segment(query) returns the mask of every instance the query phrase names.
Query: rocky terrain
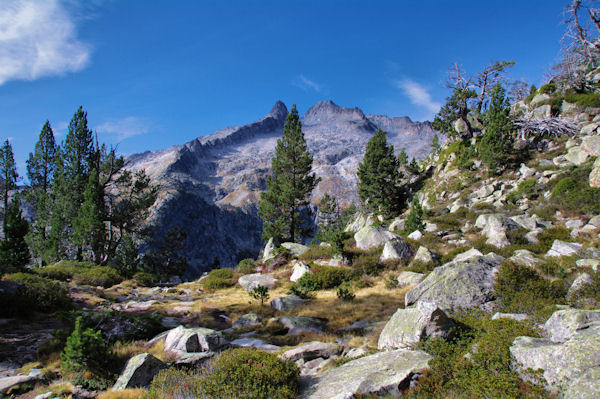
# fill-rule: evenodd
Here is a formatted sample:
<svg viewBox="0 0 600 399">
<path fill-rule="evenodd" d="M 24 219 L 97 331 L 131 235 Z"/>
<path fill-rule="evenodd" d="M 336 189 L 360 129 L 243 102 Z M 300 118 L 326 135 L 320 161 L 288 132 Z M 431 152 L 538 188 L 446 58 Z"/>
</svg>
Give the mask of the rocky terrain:
<svg viewBox="0 0 600 399">
<path fill-rule="evenodd" d="M 256 214 L 256 205 L 268 174 L 277 139 L 281 136 L 288 110 L 282 102 L 277 102 L 265 117 L 251 124 L 227 128 L 206 136 L 200 137 L 184 145 L 130 156 L 128 160 L 132 170 L 144 169 L 162 189 L 150 221 L 158 227 L 156 236 L 160 237 L 173 226 L 178 226 L 188 233 L 185 252 L 191 266 L 187 276 L 196 276 L 212 264 L 216 256 L 222 265 L 233 266 L 241 259 L 257 255 L 262 245 L 260 220 Z M 312 195 L 315 203 L 326 193 L 337 196 L 345 206 L 357 201 L 357 186 L 356 169 L 364 153 L 366 143 L 378 128 L 385 130 L 397 153 L 404 147 L 410 158 L 422 159 L 429 153 L 431 141 L 435 133 L 428 122 L 413 122 L 407 117 L 395 118 L 379 115 L 366 115 L 358 108 L 343 108 L 330 101 L 316 103 L 302 118 L 303 129 L 309 148 L 314 158 L 314 172 L 323 179 Z"/>
</svg>

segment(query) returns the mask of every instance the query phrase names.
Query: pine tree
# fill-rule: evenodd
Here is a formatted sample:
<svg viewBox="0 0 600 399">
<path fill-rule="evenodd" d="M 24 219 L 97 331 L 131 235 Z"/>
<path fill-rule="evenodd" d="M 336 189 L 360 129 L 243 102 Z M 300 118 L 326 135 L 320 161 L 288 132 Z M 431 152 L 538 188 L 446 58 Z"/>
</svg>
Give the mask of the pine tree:
<svg viewBox="0 0 600 399">
<path fill-rule="evenodd" d="M 409 234 L 417 230 L 421 231 L 425 227 L 422 219 L 423 215 L 423 211 L 422 207 L 415 196 L 412 201 L 411 208 L 406 221 L 404 231 Z"/>
<path fill-rule="evenodd" d="M 53 182 L 56 160 L 57 150 L 54 135 L 50 124 L 47 120 L 41 131 L 34 153 L 30 153 L 27 162 L 27 172 L 31 186 L 31 190 L 28 196 L 28 200 L 32 203 L 36 210 L 36 214 L 35 221 L 28 237 L 32 250 L 36 256 L 44 258 L 48 245 L 47 236 L 50 225 L 50 218 L 53 199 L 51 189 Z"/>
<path fill-rule="evenodd" d="M 12 147 L 8 139 L 7 139 L 4 144 L 0 149 L 0 181 L 2 192 L 1 191 L 4 207 L 3 207 L 5 215 L 8 209 L 9 199 L 9 191 L 17 188 L 17 183 L 18 175 L 14 158 Z"/>
<path fill-rule="evenodd" d="M 327 242 L 335 246 L 336 252 L 340 252 L 343 248 L 342 215 L 340 208 L 335 198 L 326 193 L 322 198 L 318 206 L 319 218 L 320 222 L 318 226 L 318 232 L 316 238 L 321 241 Z"/>
<path fill-rule="evenodd" d="M 29 249 L 27 244 L 25 238 L 29 230 L 29 224 L 22 216 L 22 212 L 19 206 L 20 200 L 15 198 L 8 206 L 3 222 L 4 240 L 0 241 L 0 265 L 12 267 L 21 270 L 31 260 Z"/>
<path fill-rule="evenodd" d="M 84 195 L 84 201 L 78 212 L 77 216 L 73 221 L 73 233 L 70 237 L 74 245 L 80 248 L 88 247 L 90 251 L 90 261 L 100 263 L 104 260 L 104 252 L 106 239 L 106 235 L 104 222 L 106 218 L 103 190 L 99 183 L 98 172 L 94 169 L 90 174 L 87 186 Z"/>
<path fill-rule="evenodd" d="M 403 147 L 397 157 L 398 159 L 398 163 L 400 167 L 404 167 L 408 165 L 408 157 L 406 153 L 404 148 Z"/>
<path fill-rule="evenodd" d="M 307 221 L 310 210 L 308 208 L 310 195 L 320 180 L 311 172 L 313 159 L 308 151 L 297 109 L 294 105 L 287 117 L 283 132 L 283 136 L 278 140 L 275 151 L 275 155 L 272 159 L 272 175 L 268 177 L 266 182 L 267 190 L 261 194 L 261 198 L 259 202 L 259 215 L 263 221 L 263 239 L 267 240 L 272 237 L 277 244 L 286 241 L 296 242 L 309 233 L 310 229 L 307 225 Z"/>
<path fill-rule="evenodd" d="M 374 212 L 378 212 L 386 216 L 391 216 L 400 210 L 403 205 L 402 190 L 398 184 L 401 176 L 398 167 L 398 160 L 394 155 L 394 150 L 392 145 L 388 145 L 386 139 L 386 133 L 379 129 L 367 144 L 363 162 L 359 163 L 357 174 L 359 179 L 359 186 L 358 190 L 360 198 L 366 208 Z"/>
<path fill-rule="evenodd" d="M 477 145 L 477 150 L 479 157 L 488 167 L 493 172 L 501 163 L 505 162 L 511 151 L 512 147 L 512 138 L 509 134 L 513 128 L 513 124 L 510 115 L 510 105 L 508 101 L 505 97 L 505 91 L 500 84 L 497 84 L 491 92 L 491 98 L 488 110 L 484 113 L 484 133 L 481 139 Z"/>
<path fill-rule="evenodd" d="M 437 134 L 434 134 L 433 138 L 432 139 L 431 147 L 434 153 L 436 153 L 439 151 L 440 147 L 439 138 Z"/>
</svg>

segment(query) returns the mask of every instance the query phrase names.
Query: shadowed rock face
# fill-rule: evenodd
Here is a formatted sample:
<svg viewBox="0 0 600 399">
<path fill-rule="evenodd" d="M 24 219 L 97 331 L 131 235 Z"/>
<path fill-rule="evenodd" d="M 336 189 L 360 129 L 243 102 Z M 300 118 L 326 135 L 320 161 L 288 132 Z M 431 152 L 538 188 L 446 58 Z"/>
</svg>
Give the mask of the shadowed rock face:
<svg viewBox="0 0 600 399">
<path fill-rule="evenodd" d="M 207 136 L 200 137 L 188 143 L 163 150 L 132 155 L 128 158 L 130 170 L 145 169 L 154 182 L 161 185 L 161 190 L 149 221 L 154 225 L 157 237 L 162 237 L 171 227 L 178 226 L 188 233 L 185 251 L 191 266 L 186 275 L 193 277 L 201 273 L 218 257 L 222 266 L 231 266 L 244 257 L 256 256 L 262 246 L 260 220 L 257 216 L 256 205 L 265 186 L 277 139 L 281 136 L 288 110 L 282 102 L 277 102 L 265 117 L 248 125 L 227 128 Z M 366 115 L 358 108 L 342 108 L 330 101 L 318 103 L 309 109 L 302 119 L 303 129 L 309 148 L 314 158 L 314 172 L 323 179 L 313 193 L 313 203 L 317 202 L 327 192 L 336 196 L 346 205 L 358 201 L 356 171 L 358 163 L 362 159 L 367 142 L 379 127 L 388 133 L 388 141 L 393 144 L 397 152 L 404 147 L 409 157 L 423 158 L 429 153 L 431 141 L 435 132 L 428 122 L 412 122 L 408 117 L 398 118 L 376 115 Z"/>
</svg>

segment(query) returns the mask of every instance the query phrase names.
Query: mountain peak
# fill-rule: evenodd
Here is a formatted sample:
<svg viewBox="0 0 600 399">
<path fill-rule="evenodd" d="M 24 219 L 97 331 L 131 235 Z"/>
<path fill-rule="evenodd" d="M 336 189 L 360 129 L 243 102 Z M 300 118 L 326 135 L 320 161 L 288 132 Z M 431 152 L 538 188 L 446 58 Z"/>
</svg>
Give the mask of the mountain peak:
<svg viewBox="0 0 600 399">
<path fill-rule="evenodd" d="M 357 121 L 360 120 L 366 120 L 364 113 L 358 108 L 345 108 L 336 104 L 330 100 L 318 102 L 307 111 L 303 119 L 305 123 L 317 123 L 329 119 L 338 118 Z"/>
<path fill-rule="evenodd" d="M 274 105 L 270 111 L 267 116 L 270 116 L 278 120 L 287 118 L 288 110 L 286 106 L 282 101 L 278 100 Z"/>
</svg>

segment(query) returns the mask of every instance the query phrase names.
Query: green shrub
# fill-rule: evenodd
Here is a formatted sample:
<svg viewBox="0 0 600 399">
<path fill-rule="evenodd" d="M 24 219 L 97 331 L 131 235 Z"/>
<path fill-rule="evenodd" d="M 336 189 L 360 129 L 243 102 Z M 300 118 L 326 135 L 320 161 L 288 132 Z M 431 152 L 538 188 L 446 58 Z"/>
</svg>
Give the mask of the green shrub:
<svg viewBox="0 0 600 399">
<path fill-rule="evenodd" d="M 71 309 L 73 305 L 67 289 L 59 283 L 44 277 L 26 273 L 16 273 L 3 276 L 3 280 L 19 283 L 25 285 L 19 289 L 16 296 L 7 296 L 0 311 L 5 314 L 20 315 L 27 315 L 33 310 L 44 312 L 50 312 Z"/>
<path fill-rule="evenodd" d="M 475 148 L 471 145 L 470 140 L 464 140 L 459 142 L 455 163 L 458 168 L 462 170 L 469 170 L 473 166 L 476 153 Z"/>
<path fill-rule="evenodd" d="M 423 222 L 423 209 L 418 201 L 417 197 L 415 196 L 412 201 L 411 208 L 406 220 L 404 231 L 405 233 L 409 234 L 417 230 L 422 231 L 424 230 L 425 226 Z"/>
<path fill-rule="evenodd" d="M 267 287 L 262 285 L 258 285 L 255 287 L 250 291 L 248 293 L 253 299 L 260 300 L 261 306 L 263 306 L 265 301 L 269 299 L 269 292 L 268 294 L 269 288 Z"/>
<path fill-rule="evenodd" d="M 150 273 L 144 272 L 138 272 L 133 276 L 133 280 L 139 285 L 145 287 L 153 287 L 155 284 L 159 279 L 156 275 Z"/>
<path fill-rule="evenodd" d="M 507 202 L 515 203 L 519 200 L 524 198 L 528 198 L 528 199 L 532 198 L 536 191 L 537 180 L 534 178 L 530 178 L 522 181 L 518 184 L 517 189 L 507 195 Z"/>
<path fill-rule="evenodd" d="M 554 83 L 548 83 L 540 87 L 539 92 L 541 94 L 551 94 L 555 92 L 556 90 L 556 84 Z"/>
<path fill-rule="evenodd" d="M 353 261 L 352 266 L 356 277 L 363 275 L 377 276 L 385 267 L 379 260 L 380 256 L 378 254 L 372 255 L 363 254 Z"/>
<path fill-rule="evenodd" d="M 411 271 L 411 272 L 428 274 L 429 272 L 433 271 L 434 268 L 438 266 L 438 264 L 431 262 L 426 263 L 417 261 L 412 261 L 414 262 L 411 262 L 410 266 L 406 268 L 407 271 Z M 396 287 L 397 285 L 397 280 L 396 282 Z"/>
<path fill-rule="evenodd" d="M 53 279 L 64 281 L 71 279 L 78 285 L 87 285 L 109 287 L 123 281 L 123 277 L 115 268 L 106 266 L 99 266 L 89 262 L 83 262 L 68 260 L 63 260 L 52 265 L 36 269 L 35 272 L 43 276 Z"/>
<path fill-rule="evenodd" d="M 301 290 L 312 291 L 336 288 L 338 286 L 344 282 L 352 280 L 353 274 L 351 270 L 340 267 L 317 266 L 313 268 L 313 273 L 306 273 L 297 281 L 297 285 Z"/>
<path fill-rule="evenodd" d="M 336 294 L 338 298 L 344 301 L 351 301 L 355 299 L 355 295 L 353 291 L 351 286 L 347 283 L 343 283 L 339 285 L 337 289 Z"/>
<path fill-rule="evenodd" d="M 90 328 L 85 328 L 82 317 L 77 317 L 75 324 L 75 328 L 71 334 L 67 339 L 65 347 L 61 355 L 61 369 L 66 373 L 73 376 L 77 382 L 89 388 L 102 388 L 108 384 L 107 377 L 109 377 L 108 371 L 110 367 L 112 356 L 102 336 L 100 331 L 96 331 Z"/>
<path fill-rule="evenodd" d="M 191 370 L 182 370 L 174 367 L 170 367 L 160 371 L 153 379 L 144 399 L 158 399 L 201 398 L 202 392 L 201 388 L 202 380 L 202 373 Z"/>
<path fill-rule="evenodd" d="M 571 191 L 578 188 L 580 185 L 580 183 L 572 177 L 565 177 L 558 181 L 552 190 L 551 194 L 551 198 L 555 199 L 566 194 Z"/>
<path fill-rule="evenodd" d="M 391 274 L 387 276 L 384 281 L 385 283 L 385 288 L 389 290 L 391 290 L 397 288 L 398 288 L 398 275 L 396 274 Z"/>
<path fill-rule="evenodd" d="M 565 101 L 576 104 L 582 108 L 595 107 L 600 107 L 600 95 L 597 93 L 577 93 L 573 90 L 567 90 L 564 97 Z"/>
<path fill-rule="evenodd" d="M 488 314 L 473 311 L 468 314 L 453 315 L 458 325 L 455 338 L 449 341 L 438 338 L 429 339 L 421 344 L 422 349 L 435 357 L 429 362 L 429 369 L 419 384 L 404 396 L 410 398 L 524 398 L 546 398 L 551 396 L 541 386 L 521 379 L 516 372 L 511 369 L 512 360 L 509 349 L 516 336 L 538 336 L 538 332 L 527 324 L 508 319 L 490 320 Z"/>
<path fill-rule="evenodd" d="M 333 253 L 333 247 L 328 246 L 314 245 L 310 245 L 308 250 L 300 255 L 298 259 L 306 262 L 308 261 L 312 261 L 320 259 L 324 259 L 332 257 Z"/>
<path fill-rule="evenodd" d="M 241 274 L 250 274 L 255 272 L 257 267 L 257 264 L 255 260 L 250 258 L 248 258 L 240 261 L 236 267 L 235 266 L 235 271 Z"/>
<path fill-rule="evenodd" d="M 225 351 L 214 360 L 207 375 L 202 380 L 202 392 L 206 397 L 221 398 L 272 399 L 270 398 L 287 399 L 296 398 L 298 387 L 299 371 L 296 365 L 292 362 L 280 360 L 276 355 L 252 348 L 239 348 Z"/>
<path fill-rule="evenodd" d="M 207 277 L 202 280 L 202 284 L 205 289 L 214 290 L 233 286 L 235 283 L 233 279 L 234 275 L 233 270 L 226 268 L 222 268 L 218 269 L 214 269 L 210 271 Z"/>
<path fill-rule="evenodd" d="M 531 102 L 537 93 L 537 90 L 534 84 L 530 87 L 530 91 L 529 94 L 525 99 L 525 103 L 528 104 Z"/>
</svg>

